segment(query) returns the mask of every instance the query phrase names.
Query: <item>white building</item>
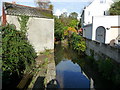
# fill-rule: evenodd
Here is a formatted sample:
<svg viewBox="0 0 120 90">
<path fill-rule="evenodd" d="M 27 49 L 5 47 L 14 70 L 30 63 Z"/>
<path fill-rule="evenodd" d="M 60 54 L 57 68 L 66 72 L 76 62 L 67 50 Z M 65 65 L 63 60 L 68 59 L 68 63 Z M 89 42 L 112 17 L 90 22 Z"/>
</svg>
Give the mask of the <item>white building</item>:
<svg viewBox="0 0 120 90">
<path fill-rule="evenodd" d="M 21 21 L 21 16 L 28 16 L 29 18 L 26 25 L 27 25 L 27 37 L 30 43 L 38 54 L 40 53 L 38 52 L 42 52 L 46 49 L 54 49 L 54 19 L 53 19 L 49 16 L 52 16 L 52 11 L 47 9 L 41 9 L 34 7 L 26 6 L 13 3 L 4 2 L 3 5 L 2 23 L 2 25 L 6 25 L 7 23 L 12 24 L 14 24 L 15 25 L 17 30 L 20 30 L 21 27 L 20 22 L 18 19 L 18 17 Z"/>
<path fill-rule="evenodd" d="M 120 18 L 120 16 L 108 16 L 109 14 L 109 9 L 111 5 L 111 4 L 115 3 L 111 0 L 94 0 L 89 6 L 85 7 L 82 13 L 81 18 L 81 23 L 83 30 L 83 37 L 85 37 L 89 39 L 95 40 L 105 43 L 110 43 L 110 41 L 114 39 L 116 40 L 117 38 L 120 33 L 120 25 L 118 23 L 118 18 Z M 117 41 L 116 43 L 118 43 Z"/>
</svg>

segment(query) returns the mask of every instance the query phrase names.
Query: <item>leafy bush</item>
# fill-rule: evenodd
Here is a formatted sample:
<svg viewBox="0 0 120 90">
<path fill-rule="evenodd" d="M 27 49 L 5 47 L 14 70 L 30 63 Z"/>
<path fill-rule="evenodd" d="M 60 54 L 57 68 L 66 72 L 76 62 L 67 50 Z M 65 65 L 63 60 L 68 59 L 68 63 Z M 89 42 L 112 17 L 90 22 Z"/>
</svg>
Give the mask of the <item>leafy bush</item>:
<svg viewBox="0 0 120 90">
<path fill-rule="evenodd" d="M 62 40 L 64 36 L 64 26 L 57 17 L 56 19 L 55 17 L 55 38 L 58 40 Z"/>
<path fill-rule="evenodd" d="M 18 31 L 16 30 L 14 25 L 9 25 L 9 24 L 6 26 L 1 28 L 2 38 L 2 61 L 3 59 L 2 63 L 3 79 L 10 77 L 12 75 L 17 74 L 19 76 L 24 73 L 25 69 L 29 66 L 35 61 L 36 55 L 36 54 L 32 46 L 32 44 L 31 46 L 27 40 L 25 33 L 21 31 Z"/>
<path fill-rule="evenodd" d="M 72 45 L 73 49 L 79 52 L 85 52 L 86 48 L 85 41 L 81 36 L 75 33 L 73 33 L 69 39 L 69 45 Z"/>
<path fill-rule="evenodd" d="M 64 36 L 66 36 L 66 37 L 71 35 L 73 32 L 76 33 L 77 33 L 77 30 L 75 28 L 71 27 L 67 27 L 66 31 L 65 29 L 64 32 Z"/>
</svg>

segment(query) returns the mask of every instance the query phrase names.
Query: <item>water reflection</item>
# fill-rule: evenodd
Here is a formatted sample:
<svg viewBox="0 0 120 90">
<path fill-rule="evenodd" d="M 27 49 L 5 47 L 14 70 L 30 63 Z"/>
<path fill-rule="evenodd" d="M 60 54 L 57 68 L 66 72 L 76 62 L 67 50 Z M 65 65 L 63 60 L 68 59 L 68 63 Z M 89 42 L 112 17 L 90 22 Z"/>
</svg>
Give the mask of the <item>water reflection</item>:
<svg viewBox="0 0 120 90">
<path fill-rule="evenodd" d="M 96 67 L 92 66 L 94 65 L 90 63 L 89 60 L 87 60 L 84 56 L 80 56 L 73 50 L 68 46 L 65 46 L 61 44 L 56 44 L 55 47 L 55 58 L 56 68 L 58 69 L 57 74 L 57 79 L 59 79 L 59 84 L 60 82 L 61 87 L 64 87 L 64 85 L 66 82 L 65 80 L 67 80 L 67 82 L 68 84 L 68 80 L 69 82 L 71 83 L 71 82 L 73 82 L 74 83 L 72 84 L 76 83 L 72 81 L 73 80 L 72 79 L 76 78 L 76 79 L 81 77 L 82 76 L 77 76 L 81 74 L 76 75 L 75 72 L 73 72 L 78 66 L 79 69 L 77 69 L 79 73 L 82 73 L 86 78 L 90 80 L 89 83 L 90 81 L 90 88 L 92 88 L 92 90 L 93 90 L 94 87 L 95 90 L 99 89 L 97 90 L 102 90 L 99 88 L 106 88 L 115 87 L 111 81 L 106 80 L 100 76 L 102 75 L 97 71 Z M 68 67 L 66 68 L 70 71 L 71 69 L 72 71 L 67 73 L 65 68 L 65 71 L 63 68 L 63 66 L 66 67 Z M 76 80 L 77 81 L 77 85 L 78 85 L 78 84 L 79 82 L 81 87 L 81 83 Z M 74 68 L 71 68 L 75 66 L 76 68 L 72 69 Z M 72 86 L 76 88 L 78 86 L 76 86 Z M 68 64 L 63 64 L 63 63 L 67 63 Z M 73 74 L 70 76 L 68 75 Z M 66 79 L 64 78 L 68 78 Z M 69 79 L 70 79 L 70 81 L 69 80 Z"/>
<path fill-rule="evenodd" d="M 70 60 L 64 60 L 60 62 L 56 67 L 56 74 L 57 74 L 56 78 L 59 84 L 59 86 L 57 87 L 62 88 L 90 88 L 90 82 L 84 74 L 83 76 L 83 71 L 82 71 L 80 66 L 76 63 L 75 64 Z"/>
</svg>

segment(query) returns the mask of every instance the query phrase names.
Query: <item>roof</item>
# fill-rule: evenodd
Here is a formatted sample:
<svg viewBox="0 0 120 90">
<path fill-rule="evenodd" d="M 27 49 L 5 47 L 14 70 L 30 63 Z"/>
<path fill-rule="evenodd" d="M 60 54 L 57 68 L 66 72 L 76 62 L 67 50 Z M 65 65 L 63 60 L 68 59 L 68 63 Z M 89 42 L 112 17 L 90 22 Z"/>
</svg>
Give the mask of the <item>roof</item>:
<svg viewBox="0 0 120 90">
<path fill-rule="evenodd" d="M 90 4 L 87 6 L 86 7 L 89 7 L 91 4 L 95 2 L 99 2 L 103 0 L 93 0 L 92 2 L 90 2 Z M 114 3 L 113 0 L 105 0 L 105 2 L 111 2 L 111 3 Z M 104 1 L 104 0 L 103 1 Z"/>
<path fill-rule="evenodd" d="M 12 3 L 4 2 L 3 2 L 5 13 L 6 11 L 6 15 L 16 15 L 14 16 L 24 15 L 34 17 L 48 18 L 50 18 L 52 15 L 52 10 L 48 9 L 42 9 L 34 7 L 26 6 Z"/>
</svg>

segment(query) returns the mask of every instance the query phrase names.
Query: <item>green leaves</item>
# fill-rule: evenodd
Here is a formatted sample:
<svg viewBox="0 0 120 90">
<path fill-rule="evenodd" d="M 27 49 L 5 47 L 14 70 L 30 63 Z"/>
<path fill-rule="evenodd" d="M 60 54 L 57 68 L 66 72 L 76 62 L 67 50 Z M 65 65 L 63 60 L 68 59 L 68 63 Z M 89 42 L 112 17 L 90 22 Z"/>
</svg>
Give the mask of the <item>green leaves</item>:
<svg viewBox="0 0 120 90">
<path fill-rule="evenodd" d="M 58 40 L 62 40 L 63 39 L 64 31 L 64 27 L 62 23 L 61 23 L 59 19 L 55 18 L 55 38 Z"/>
<path fill-rule="evenodd" d="M 21 31 L 26 33 L 28 28 L 27 27 L 27 23 L 29 19 L 29 16 L 19 16 L 18 20 L 20 24 L 20 29 Z"/>
<path fill-rule="evenodd" d="M 119 2 L 115 2 L 111 7 L 109 10 L 111 16 L 112 15 L 120 15 L 120 0 Z"/>
<path fill-rule="evenodd" d="M 26 39 L 25 33 L 21 31 L 18 31 L 10 25 L 5 26 L 7 27 L 3 27 L 1 31 L 2 31 L 2 60 L 3 60 L 2 64 L 3 62 L 2 67 L 3 73 L 5 72 L 9 72 L 9 74 L 17 73 L 19 74 L 23 72 L 26 68 L 27 64 L 30 65 L 31 65 L 31 63 L 35 60 L 36 56 L 36 54 L 33 48 Z"/>
<path fill-rule="evenodd" d="M 77 33 L 73 33 L 69 39 L 69 44 L 72 45 L 73 49 L 79 52 L 85 52 L 86 48 L 85 41 L 81 36 L 76 34 Z"/>
</svg>

